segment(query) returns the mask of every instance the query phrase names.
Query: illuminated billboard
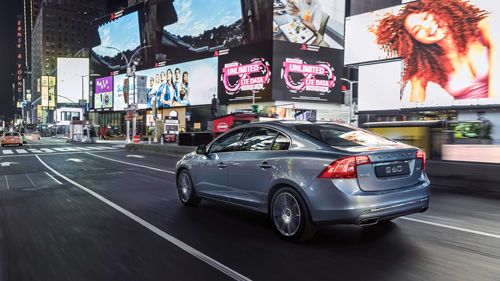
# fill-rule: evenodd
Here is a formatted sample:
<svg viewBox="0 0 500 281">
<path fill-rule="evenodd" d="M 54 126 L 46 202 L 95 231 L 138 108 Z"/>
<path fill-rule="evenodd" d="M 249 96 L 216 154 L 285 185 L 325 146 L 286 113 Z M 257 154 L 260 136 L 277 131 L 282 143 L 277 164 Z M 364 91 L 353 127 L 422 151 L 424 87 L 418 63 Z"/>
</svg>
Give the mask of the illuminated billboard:
<svg viewBox="0 0 500 281">
<path fill-rule="evenodd" d="M 370 66 L 361 66 L 359 84 L 360 111 L 378 108 L 424 108 L 450 106 L 492 105 L 500 104 L 500 88 L 495 77 L 494 70 L 500 61 L 491 50 L 496 50 L 498 42 L 494 40 L 497 32 L 488 27 L 499 6 L 495 1 L 477 0 L 472 1 L 454 0 L 422 0 L 399 6 L 353 17 L 346 19 L 346 45 L 345 60 L 346 64 L 362 64 L 367 62 L 376 63 Z M 375 89 L 398 88 L 397 93 L 385 91 L 380 93 L 379 104 L 363 102 L 362 97 L 377 95 Z M 379 64 L 388 59 L 397 60 L 390 64 Z M 380 79 L 369 78 L 368 74 L 375 75 Z M 391 80 L 391 84 L 383 83 Z M 367 82 L 370 86 L 361 84 Z"/>
<path fill-rule="evenodd" d="M 89 89 L 89 58 L 57 58 L 57 103 L 78 103 L 80 99 L 88 99 Z"/>
<path fill-rule="evenodd" d="M 343 99 L 341 78 L 343 74 L 343 52 L 342 50 L 303 45 L 294 44 L 283 42 L 274 42 L 273 70 L 274 77 L 273 88 L 273 100 L 342 103 Z"/>
<path fill-rule="evenodd" d="M 273 36 L 274 40 L 332 48 L 343 49 L 344 22 L 345 8 L 345 1 L 341 0 L 295 0 L 291 1 L 285 0 L 276 0 L 273 4 Z"/>
<path fill-rule="evenodd" d="M 105 77 L 103 78 L 99 78 L 95 80 L 94 108 L 98 111 L 107 110 L 111 110 L 113 107 L 113 77 Z"/>
<path fill-rule="evenodd" d="M 138 97 L 135 101 L 138 105 L 138 109 L 152 108 L 152 104 L 156 102 L 158 108 L 210 104 L 214 95 L 217 96 L 217 57 L 153 68 L 136 72 L 137 77 L 136 82 L 138 93 Z M 114 111 L 124 110 L 128 107 L 125 101 L 126 96 L 124 93 L 128 88 L 130 95 L 129 104 L 134 103 L 134 94 L 133 77 L 126 78 L 126 74 L 114 75 Z M 140 102 L 142 88 L 145 88 L 146 102 L 144 103 Z M 145 87 L 140 85 L 141 79 L 146 81 Z M 128 86 L 124 83 L 128 79 Z"/>
<path fill-rule="evenodd" d="M 218 89 L 220 102 L 224 103 L 236 101 L 252 101 L 255 97 L 255 101 L 261 101 L 272 100 L 272 85 L 271 80 L 273 75 L 271 66 L 272 52 L 272 41 L 263 42 L 249 46 L 243 46 L 231 49 L 227 52 L 219 55 L 219 62 Z"/>
</svg>

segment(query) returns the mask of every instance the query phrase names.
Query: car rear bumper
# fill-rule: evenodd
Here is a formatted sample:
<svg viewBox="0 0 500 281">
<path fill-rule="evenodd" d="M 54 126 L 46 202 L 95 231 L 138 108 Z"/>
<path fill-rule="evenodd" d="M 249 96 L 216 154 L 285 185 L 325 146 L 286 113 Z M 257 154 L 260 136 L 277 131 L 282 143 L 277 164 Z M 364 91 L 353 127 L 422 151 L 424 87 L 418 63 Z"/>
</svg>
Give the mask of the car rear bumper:
<svg viewBox="0 0 500 281">
<path fill-rule="evenodd" d="M 306 194 L 306 199 L 312 218 L 315 223 L 323 225 L 336 224 L 364 224 L 366 220 L 373 218 L 377 221 L 387 220 L 401 216 L 425 211 L 429 205 L 430 197 L 429 181 L 424 172 L 421 181 L 412 186 L 392 190 L 376 192 L 365 192 L 357 188 L 357 179 L 340 180 L 317 179 L 307 188 L 303 190 Z"/>
<path fill-rule="evenodd" d="M 1 144 L 4 145 L 13 145 L 22 143 L 22 141 L 10 140 L 6 141 L 1 141 Z"/>
</svg>

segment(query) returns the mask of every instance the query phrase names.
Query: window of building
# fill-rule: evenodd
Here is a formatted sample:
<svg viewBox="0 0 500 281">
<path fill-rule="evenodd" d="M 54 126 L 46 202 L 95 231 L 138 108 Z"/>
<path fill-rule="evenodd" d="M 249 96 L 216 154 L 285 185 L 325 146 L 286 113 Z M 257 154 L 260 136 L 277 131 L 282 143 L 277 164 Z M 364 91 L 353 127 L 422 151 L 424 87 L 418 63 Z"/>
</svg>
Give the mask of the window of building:
<svg viewBox="0 0 500 281">
<path fill-rule="evenodd" d="M 71 39 L 71 42 L 74 43 L 74 39 Z"/>
<path fill-rule="evenodd" d="M 48 36 L 46 36 L 46 40 L 49 40 L 50 37 Z"/>
<path fill-rule="evenodd" d="M 47 55 L 46 60 L 47 61 L 49 61 L 49 57 Z"/>
<path fill-rule="evenodd" d="M 49 50 L 47 48 L 46 53 L 47 54 L 49 54 Z"/>
<path fill-rule="evenodd" d="M 58 41 L 62 41 L 61 37 L 58 37 Z"/>
<path fill-rule="evenodd" d="M 50 43 L 48 42 L 46 42 L 46 47 L 49 47 L 50 45 Z"/>
<path fill-rule="evenodd" d="M 64 42 L 67 42 L 68 40 L 68 38 L 64 38 Z"/>
<path fill-rule="evenodd" d="M 55 54 L 55 50 L 51 50 L 51 54 L 54 55 Z"/>
<path fill-rule="evenodd" d="M 62 48 L 62 44 L 58 44 L 58 48 Z"/>
<path fill-rule="evenodd" d="M 52 63 L 51 68 L 54 69 L 55 67 L 54 63 L 53 65 Z"/>
<path fill-rule="evenodd" d="M 55 46 L 55 44 L 53 43 L 51 43 L 51 47 L 54 48 Z"/>
<path fill-rule="evenodd" d="M 71 121 L 72 119 L 72 117 L 77 117 L 79 120 L 80 116 L 80 112 L 74 112 L 62 111 L 61 114 L 61 120 L 64 121 Z"/>
<path fill-rule="evenodd" d="M 47 69 L 49 67 L 49 63 L 47 63 L 46 66 Z"/>
<path fill-rule="evenodd" d="M 55 61 L 55 57 L 53 57 L 51 59 L 53 63 Z"/>
<path fill-rule="evenodd" d="M 74 46 L 72 46 L 71 48 L 73 51 L 74 47 Z"/>
<path fill-rule="evenodd" d="M 61 22 L 60 24 L 59 22 L 58 27 L 60 27 L 61 29 L 62 25 Z"/>
<path fill-rule="evenodd" d="M 61 56 L 62 54 L 62 52 L 60 51 L 58 51 L 58 55 Z"/>
<path fill-rule="evenodd" d="M 54 37 L 52 35 L 51 40 L 54 41 Z"/>
<path fill-rule="evenodd" d="M 68 49 L 68 45 L 66 43 L 64 46 L 65 49 Z"/>
<path fill-rule="evenodd" d="M 58 20 L 60 20 L 61 22 L 62 18 L 61 15 L 60 17 L 59 15 Z"/>
</svg>

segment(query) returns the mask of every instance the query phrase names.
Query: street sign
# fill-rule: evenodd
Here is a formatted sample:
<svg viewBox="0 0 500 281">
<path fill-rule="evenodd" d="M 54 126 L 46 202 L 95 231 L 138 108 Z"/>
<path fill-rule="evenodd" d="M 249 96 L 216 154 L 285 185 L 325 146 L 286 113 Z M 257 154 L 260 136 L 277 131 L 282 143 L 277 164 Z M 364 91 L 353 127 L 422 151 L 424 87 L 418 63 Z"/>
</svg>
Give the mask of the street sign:
<svg viewBox="0 0 500 281">
<path fill-rule="evenodd" d="M 136 111 L 138 108 L 138 104 L 134 103 L 130 105 L 129 110 L 132 111 Z"/>
<path fill-rule="evenodd" d="M 86 100 L 84 99 L 80 99 L 79 102 L 80 107 L 81 106 L 85 106 L 86 104 Z"/>
</svg>

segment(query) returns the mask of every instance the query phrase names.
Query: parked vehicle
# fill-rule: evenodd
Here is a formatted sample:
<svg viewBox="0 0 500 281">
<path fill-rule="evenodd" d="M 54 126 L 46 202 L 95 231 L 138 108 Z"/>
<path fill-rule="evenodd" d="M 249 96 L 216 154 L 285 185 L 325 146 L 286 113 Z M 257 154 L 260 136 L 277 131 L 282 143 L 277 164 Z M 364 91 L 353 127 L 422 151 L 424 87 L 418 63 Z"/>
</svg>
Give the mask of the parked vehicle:
<svg viewBox="0 0 500 281">
<path fill-rule="evenodd" d="M 425 172 L 425 153 L 417 148 L 385 138 L 374 133 L 350 126 L 332 123 L 285 121 L 242 124 L 206 145 L 199 146 L 195 152 L 185 155 L 177 164 L 176 172 L 179 197 L 184 205 L 195 206 L 203 199 L 223 202 L 255 210 L 269 214 L 280 236 L 289 241 L 298 242 L 311 238 L 319 225 L 342 224 L 371 225 L 388 221 L 400 216 L 426 211 L 429 204 L 429 181 Z"/>
</svg>

